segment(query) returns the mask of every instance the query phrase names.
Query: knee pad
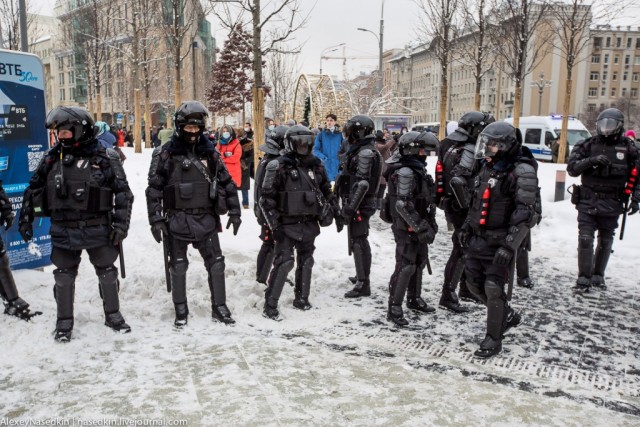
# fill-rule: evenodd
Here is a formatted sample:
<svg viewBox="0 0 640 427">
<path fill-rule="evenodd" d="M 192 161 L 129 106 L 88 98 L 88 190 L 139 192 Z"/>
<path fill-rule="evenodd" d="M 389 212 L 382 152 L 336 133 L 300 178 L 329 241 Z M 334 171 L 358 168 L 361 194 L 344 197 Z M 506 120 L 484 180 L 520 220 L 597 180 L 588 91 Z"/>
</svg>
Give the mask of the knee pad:
<svg viewBox="0 0 640 427">
<path fill-rule="evenodd" d="M 115 274 L 117 277 L 118 271 L 116 267 L 112 265 L 113 266 L 106 267 L 104 268 L 100 267 L 96 267 L 95 269 L 96 273 L 100 278 L 106 276 L 110 274 Z"/>
<path fill-rule="evenodd" d="M 483 294 L 485 293 L 481 291 L 480 286 L 479 284 L 474 281 L 470 279 L 466 280 L 467 289 L 473 294 L 477 296 L 485 295 Z"/>
<path fill-rule="evenodd" d="M 499 299 L 503 298 L 504 294 L 503 286 L 501 286 L 497 283 L 491 280 L 487 280 L 485 283 L 485 293 L 488 300 L 492 300 Z"/>
<path fill-rule="evenodd" d="M 225 269 L 225 267 L 224 256 L 219 257 L 221 258 L 216 259 L 212 265 L 211 264 L 210 270 L 214 273 L 224 273 Z"/>
<path fill-rule="evenodd" d="M 170 268 L 170 270 L 171 274 L 178 275 L 186 275 L 186 273 L 188 269 L 188 263 L 186 262 L 179 262 L 177 263 L 171 263 Z"/>
</svg>

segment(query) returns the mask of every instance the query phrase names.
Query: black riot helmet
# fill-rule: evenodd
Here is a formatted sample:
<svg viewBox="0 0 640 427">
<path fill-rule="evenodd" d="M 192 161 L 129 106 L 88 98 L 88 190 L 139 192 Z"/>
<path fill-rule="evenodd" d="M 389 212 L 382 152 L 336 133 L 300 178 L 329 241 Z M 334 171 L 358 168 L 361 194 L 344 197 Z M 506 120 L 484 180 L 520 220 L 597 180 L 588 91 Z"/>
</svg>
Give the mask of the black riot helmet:
<svg viewBox="0 0 640 427">
<path fill-rule="evenodd" d="M 284 147 L 285 151 L 295 153 L 301 156 L 306 156 L 312 153 L 315 137 L 314 133 L 306 127 L 301 125 L 295 125 L 287 129 L 284 140 Z"/>
<path fill-rule="evenodd" d="M 516 152 L 520 147 L 522 143 L 522 137 L 520 131 L 509 123 L 503 122 L 495 122 L 488 125 L 479 135 L 476 143 L 475 158 L 480 159 L 487 157 L 493 157 L 498 158 L 507 157 Z"/>
<path fill-rule="evenodd" d="M 465 113 L 458 122 L 458 127 L 464 129 L 474 141 L 478 138 L 479 134 L 483 131 L 486 126 L 490 124 L 495 122 L 495 118 L 489 113 L 474 111 Z"/>
<path fill-rule="evenodd" d="M 619 109 L 613 108 L 608 108 L 601 112 L 597 117 L 596 126 L 597 134 L 606 138 L 617 139 L 622 134 L 624 125 L 624 118 L 623 114 Z"/>
<path fill-rule="evenodd" d="M 426 159 L 428 151 L 437 150 L 438 142 L 437 138 L 430 132 L 423 132 L 411 131 L 404 134 L 398 139 L 398 152 L 403 157 L 414 157 L 424 162 Z"/>
<path fill-rule="evenodd" d="M 353 143 L 360 139 L 364 138 L 367 136 L 372 135 L 375 129 L 375 126 L 371 118 L 365 115 L 356 115 L 347 121 L 344 126 L 343 131 L 345 137 L 349 142 Z"/>
<path fill-rule="evenodd" d="M 284 143 L 286 134 L 290 127 L 286 126 L 277 126 L 275 129 L 266 131 L 265 139 L 265 143 L 259 147 L 262 151 L 269 154 L 276 155 L 280 154 L 280 151 L 284 150 Z"/>
<path fill-rule="evenodd" d="M 174 115 L 174 132 L 177 137 L 186 142 L 194 143 L 198 141 L 205 129 L 208 112 L 205 106 L 201 103 L 197 101 L 186 101 L 179 106 Z M 196 133 L 183 132 L 186 125 L 197 125 L 200 130 Z"/>
<path fill-rule="evenodd" d="M 97 129 L 94 125 L 94 121 L 91 115 L 88 111 L 78 107 L 71 107 L 59 106 L 48 112 L 45 123 L 46 128 L 57 131 L 64 130 L 69 130 L 74 135 L 70 138 L 57 138 L 65 146 L 71 146 L 75 144 L 82 144 L 91 141 L 97 133 Z"/>
</svg>

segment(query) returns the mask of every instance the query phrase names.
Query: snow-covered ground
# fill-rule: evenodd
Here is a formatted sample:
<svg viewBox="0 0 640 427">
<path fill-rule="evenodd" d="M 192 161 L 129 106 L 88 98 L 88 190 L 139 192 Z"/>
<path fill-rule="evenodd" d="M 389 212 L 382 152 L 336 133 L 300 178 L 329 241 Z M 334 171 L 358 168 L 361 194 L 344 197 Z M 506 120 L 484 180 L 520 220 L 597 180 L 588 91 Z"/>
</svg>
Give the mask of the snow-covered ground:
<svg viewBox="0 0 640 427">
<path fill-rule="evenodd" d="M 287 286 L 280 301 L 282 323 L 261 317 L 264 286 L 255 282 L 255 260 L 260 245 L 258 228 L 251 210 L 243 210 L 243 222 L 237 237 L 226 229 L 220 236 L 226 259 L 228 305 L 238 323 L 229 327 L 211 320 L 210 296 L 201 256 L 189 249 L 188 295 L 191 314 L 188 328 L 178 331 L 173 328 L 173 305 L 165 287 L 161 245 L 154 241 L 148 227 L 144 193 L 151 149 L 139 155 L 127 148 L 125 167 L 135 199 L 130 237 L 124 242 L 128 277 L 121 281 L 121 309 L 133 332 L 122 336 L 105 327 L 95 272 L 85 255 L 76 284 L 74 340 L 67 344 L 55 343 L 52 336 L 56 317 L 51 266 L 41 271 L 17 271 L 15 275 L 22 295 L 34 308 L 45 312 L 30 323 L 0 315 L 2 346 L 0 369 L 0 415 L 14 419 L 35 419 L 162 418 L 187 421 L 192 426 L 229 425 L 560 425 L 640 425 L 640 349 L 637 260 L 640 253 L 640 217 L 629 217 L 625 241 L 616 241 L 607 276 L 609 290 L 575 298 L 570 291 L 576 276 L 577 214 L 570 202 L 552 203 L 556 165 L 542 164 L 539 172 L 543 194 L 544 220 L 534 231 L 530 270 L 538 285 L 532 290 L 515 287 L 513 305 L 523 312 L 523 324 L 508 334 L 501 354 L 485 362 L 471 356 L 484 334 L 485 309 L 476 305 L 468 315 L 456 316 L 440 309 L 433 315 L 418 316 L 409 312 L 410 328 L 397 330 L 385 320 L 388 281 L 393 269 L 394 244 L 389 226 L 376 218 L 372 220 L 371 243 L 373 252 L 372 283 L 373 297 L 355 301 L 342 298 L 355 268 L 347 254 L 346 233 L 338 234 L 334 227 L 324 228 L 318 238 L 311 296 L 313 309 L 304 313 L 292 308 L 293 290 Z M 439 214 L 440 231 L 430 253 L 434 276 L 425 275 L 424 299 L 436 305 L 451 241 L 443 215 Z"/>
</svg>

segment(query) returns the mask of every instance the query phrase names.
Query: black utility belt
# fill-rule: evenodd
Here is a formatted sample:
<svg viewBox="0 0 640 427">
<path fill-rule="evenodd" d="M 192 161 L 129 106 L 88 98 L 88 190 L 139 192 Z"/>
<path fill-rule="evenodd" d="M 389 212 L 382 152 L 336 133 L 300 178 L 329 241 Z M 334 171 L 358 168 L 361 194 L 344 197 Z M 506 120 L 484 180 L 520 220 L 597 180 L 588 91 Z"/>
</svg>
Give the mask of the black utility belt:
<svg viewBox="0 0 640 427">
<path fill-rule="evenodd" d="M 192 208 L 176 209 L 178 208 L 167 209 L 166 213 L 170 216 L 179 212 L 196 215 L 199 214 L 214 214 L 214 208 L 212 207 L 208 207 L 206 208 Z"/>
<path fill-rule="evenodd" d="M 281 221 L 282 226 L 283 225 L 290 225 L 297 224 L 305 222 L 318 221 L 318 216 L 312 215 L 306 215 L 304 216 L 295 216 L 286 218 Z"/>
<path fill-rule="evenodd" d="M 81 228 L 93 226 L 104 225 L 109 225 L 110 223 L 108 217 L 99 217 L 101 218 L 96 218 L 85 220 L 78 220 L 62 221 L 52 220 L 52 224 L 57 226 L 69 228 Z"/>
<path fill-rule="evenodd" d="M 583 185 L 579 189 L 580 199 L 617 199 L 621 197 L 623 191 L 613 190 L 597 190 L 587 186 Z"/>
</svg>

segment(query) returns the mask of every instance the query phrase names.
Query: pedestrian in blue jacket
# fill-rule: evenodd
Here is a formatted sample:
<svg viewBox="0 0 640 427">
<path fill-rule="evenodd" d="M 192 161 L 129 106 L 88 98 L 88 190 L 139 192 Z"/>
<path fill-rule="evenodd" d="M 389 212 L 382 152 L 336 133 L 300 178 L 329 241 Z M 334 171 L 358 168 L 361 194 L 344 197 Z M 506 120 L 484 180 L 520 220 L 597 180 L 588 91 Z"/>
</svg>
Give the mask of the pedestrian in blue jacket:
<svg viewBox="0 0 640 427">
<path fill-rule="evenodd" d="M 319 132 L 316 137 L 313 150 L 313 154 L 320 159 L 323 163 L 330 181 L 334 181 L 338 173 L 339 165 L 339 151 L 343 140 L 343 136 L 336 122 L 337 118 L 335 114 L 328 114 L 326 117 L 326 128 Z"/>
</svg>

